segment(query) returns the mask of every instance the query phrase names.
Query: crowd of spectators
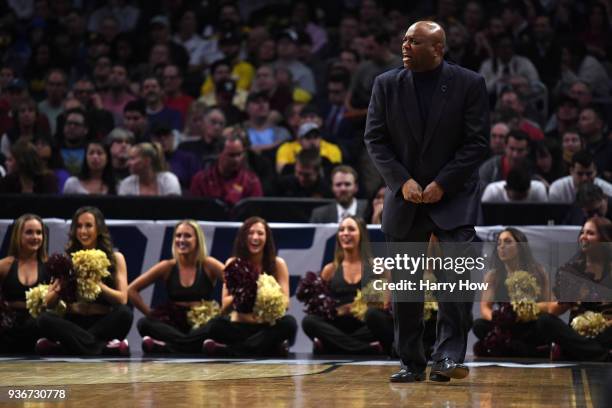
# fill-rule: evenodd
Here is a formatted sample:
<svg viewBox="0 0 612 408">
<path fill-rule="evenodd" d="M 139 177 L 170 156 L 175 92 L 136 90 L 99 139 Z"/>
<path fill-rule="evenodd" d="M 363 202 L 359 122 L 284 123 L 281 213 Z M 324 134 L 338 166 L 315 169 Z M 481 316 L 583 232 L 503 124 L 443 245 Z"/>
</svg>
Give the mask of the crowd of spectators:
<svg viewBox="0 0 612 408">
<path fill-rule="evenodd" d="M 286 1 L 281 0 L 197 2 L 176 0 L 139 1 L 3 0 L 0 9 L 0 193 L 175 195 L 218 198 L 232 206 L 248 196 L 335 198 L 338 206 L 313 214 L 313 221 L 368 214 L 368 222 L 380 222 L 382 183 L 363 146 L 363 130 L 374 77 L 401 64 L 401 42 L 409 24 L 420 19 L 435 20 L 446 29 L 447 60 L 479 72 L 485 78 L 492 112 L 489 158 L 480 168 L 484 202 L 560 202 L 576 204 L 566 222 L 580 225 L 591 215 L 610 215 L 612 191 L 612 30 L 612 1 L 540 0 L 497 1 L 449 0 L 407 2 L 390 0 Z"/>
</svg>

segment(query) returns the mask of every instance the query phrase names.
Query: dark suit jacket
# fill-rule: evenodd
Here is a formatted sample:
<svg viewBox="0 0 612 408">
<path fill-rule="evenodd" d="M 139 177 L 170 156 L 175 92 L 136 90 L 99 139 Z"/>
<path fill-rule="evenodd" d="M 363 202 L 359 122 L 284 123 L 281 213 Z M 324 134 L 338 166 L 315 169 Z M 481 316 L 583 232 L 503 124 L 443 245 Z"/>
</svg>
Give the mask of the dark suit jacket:
<svg viewBox="0 0 612 408">
<path fill-rule="evenodd" d="M 310 223 L 335 223 L 339 222 L 337 210 L 337 205 L 335 202 L 330 204 L 318 207 L 313 210 L 311 214 Z M 367 202 L 364 200 L 357 200 L 357 205 L 356 216 L 364 218 L 367 206 Z"/>
<path fill-rule="evenodd" d="M 382 231 L 396 238 L 403 238 L 412 226 L 417 205 L 403 200 L 401 188 L 408 179 L 414 178 L 423 189 L 435 179 L 445 192 L 439 203 L 423 204 L 437 227 L 447 230 L 476 223 L 480 196 L 478 167 L 488 155 L 489 115 L 488 97 L 483 77 L 476 73 L 444 61 L 440 78 L 432 99 L 431 109 L 426 125 L 421 119 L 411 71 L 403 68 L 393 69 L 378 76 L 375 81 L 369 106 L 364 139 L 371 158 L 387 184 L 382 221 Z"/>
</svg>

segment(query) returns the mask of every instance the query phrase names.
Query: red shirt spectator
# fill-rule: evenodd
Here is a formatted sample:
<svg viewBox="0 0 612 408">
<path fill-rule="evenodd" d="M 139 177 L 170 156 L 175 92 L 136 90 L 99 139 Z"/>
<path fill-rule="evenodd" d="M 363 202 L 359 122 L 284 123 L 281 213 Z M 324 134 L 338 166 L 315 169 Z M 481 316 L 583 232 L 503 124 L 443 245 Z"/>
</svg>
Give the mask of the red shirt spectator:
<svg viewBox="0 0 612 408">
<path fill-rule="evenodd" d="M 230 136 L 225 140 L 223 149 L 220 154 L 218 160 L 210 167 L 195 174 L 191 182 L 190 191 L 193 196 L 200 196 L 205 197 L 218 198 L 233 206 L 242 199 L 249 197 L 259 197 L 263 195 L 261 183 L 257 175 L 245 167 L 244 163 L 246 150 L 242 140 L 238 137 L 234 137 Z"/>
</svg>

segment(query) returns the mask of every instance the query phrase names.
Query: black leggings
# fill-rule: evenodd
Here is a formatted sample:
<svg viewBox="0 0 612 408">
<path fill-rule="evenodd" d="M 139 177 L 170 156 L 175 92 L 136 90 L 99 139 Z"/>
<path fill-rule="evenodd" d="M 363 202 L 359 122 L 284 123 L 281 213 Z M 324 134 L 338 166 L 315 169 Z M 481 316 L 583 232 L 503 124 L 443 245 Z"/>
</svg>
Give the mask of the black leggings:
<svg viewBox="0 0 612 408">
<path fill-rule="evenodd" d="M 115 305 L 107 315 L 93 315 L 87 316 L 75 314 L 67 314 L 63 317 L 51 312 L 43 312 L 38 319 L 38 323 L 42 336 L 55 341 L 59 341 L 64 351 L 70 354 L 81 355 L 100 355 L 108 341 L 115 339 L 122 340 L 126 337 L 131 327 L 133 319 L 132 309 L 125 305 Z"/>
<path fill-rule="evenodd" d="M 326 353 L 372 354 L 373 350 L 369 343 L 375 340 L 374 337 L 366 324 L 351 315 L 346 315 L 340 316 L 332 320 L 327 320 L 322 317 L 314 315 L 306 315 L 302 322 L 302 327 L 304 331 L 311 340 L 316 337 L 323 343 Z"/>
<path fill-rule="evenodd" d="M 192 329 L 188 332 L 184 332 L 171 325 L 156 319 L 148 317 L 143 317 L 138 321 L 137 326 L 139 332 L 142 337 L 149 336 L 157 340 L 160 340 L 165 342 L 169 351 L 177 353 L 201 353 L 203 341 L 210 337 L 210 320 L 207 324 L 196 329 Z"/>
<path fill-rule="evenodd" d="M 209 328 L 210 338 L 218 342 L 228 345 L 228 354 L 238 356 L 267 355 L 273 355 L 278 354 L 278 350 L 280 346 L 284 341 L 288 341 L 291 346 L 294 342 L 297 331 L 297 323 L 294 317 L 290 315 L 286 315 L 276 321 L 274 325 L 249 323 L 231 322 L 227 317 L 219 317 L 212 319 L 209 323 Z"/>
<path fill-rule="evenodd" d="M 582 360 L 591 361 L 602 360 L 606 358 L 612 348 L 612 327 L 607 327 L 604 331 L 594 338 L 588 338 L 579 334 L 568 325 L 556 316 L 549 314 L 543 314 L 538 318 L 537 323 L 538 329 L 547 342 L 555 342 L 561 346 L 561 351 L 566 358 L 573 360 Z"/>
<path fill-rule="evenodd" d="M 37 341 L 41 336 L 35 319 L 31 317 L 27 310 L 18 308 L 15 312 L 15 322 L 12 328 L 4 331 L 0 330 L 0 354 L 17 353 L 29 354 L 34 352 L 34 348 Z"/>
</svg>

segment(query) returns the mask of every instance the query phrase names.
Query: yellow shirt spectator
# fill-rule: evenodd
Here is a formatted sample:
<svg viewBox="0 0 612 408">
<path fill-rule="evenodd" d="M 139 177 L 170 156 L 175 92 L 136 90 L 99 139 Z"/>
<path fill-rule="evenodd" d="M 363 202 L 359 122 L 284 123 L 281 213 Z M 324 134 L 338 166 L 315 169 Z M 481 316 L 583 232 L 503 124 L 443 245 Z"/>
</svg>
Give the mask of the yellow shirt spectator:
<svg viewBox="0 0 612 408">
<path fill-rule="evenodd" d="M 298 131 L 298 140 L 283 143 L 277 150 L 276 161 L 276 169 L 279 174 L 285 165 L 291 164 L 295 164 L 298 153 L 305 148 L 319 148 L 321 157 L 327 158 L 330 162 L 335 164 L 342 162 L 342 154 L 340 148 L 336 145 L 322 139 L 319 127 L 316 123 L 310 122 L 306 122 L 301 125 Z"/>
</svg>

